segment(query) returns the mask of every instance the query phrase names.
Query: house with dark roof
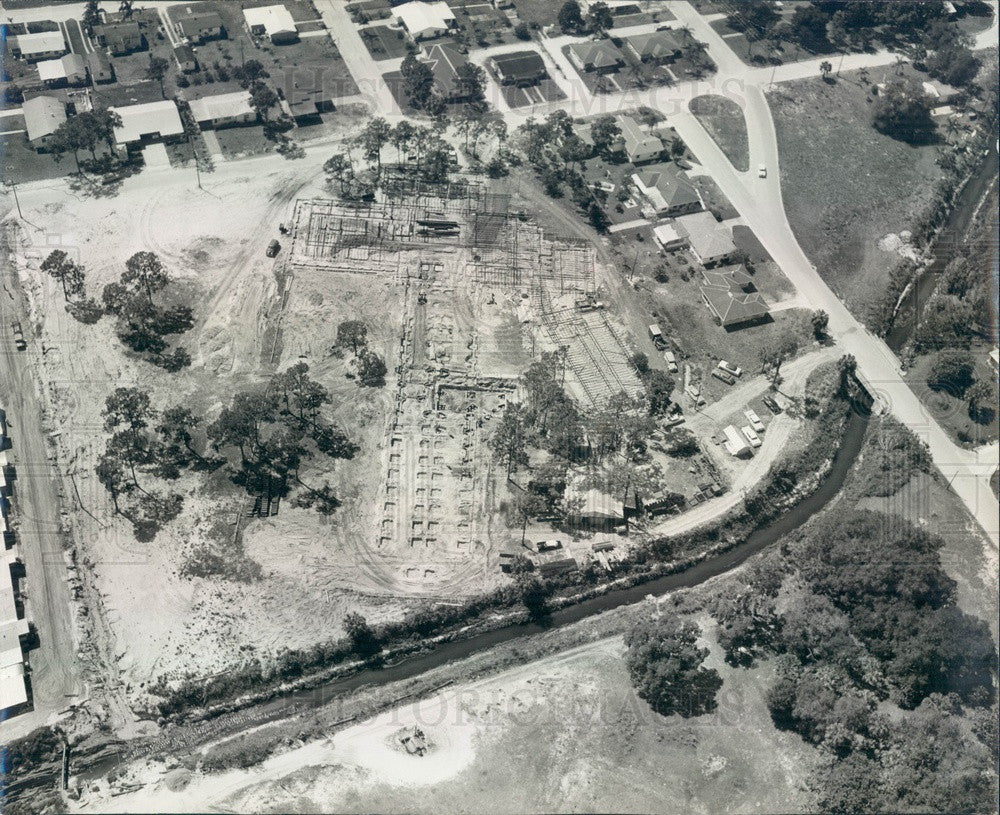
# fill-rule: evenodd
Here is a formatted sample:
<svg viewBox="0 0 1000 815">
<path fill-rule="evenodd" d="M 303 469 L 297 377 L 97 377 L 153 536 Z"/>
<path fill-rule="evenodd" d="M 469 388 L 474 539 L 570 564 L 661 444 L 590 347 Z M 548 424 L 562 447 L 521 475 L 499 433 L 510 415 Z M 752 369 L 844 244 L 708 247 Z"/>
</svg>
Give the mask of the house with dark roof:
<svg viewBox="0 0 1000 815">
<path fill-rule="evenodd" d="M 632 35 L 624 38 L 623 45 L 625 51 L 635 58 L 645 63 L 660 64 L 668 64 L 674 62 L 682 56 L 683 50 L 682 42 L 678 34 L 671 30 L 664 30 Z"/>
<path fill-rule="evenodd" d="M 488 64 L 497 77 L 501 84 L 524 87 L 536 84 L 548 75 L 543 59 L 537 51 L 531 50 L 521 51 L 499 54 L 489 58 Z"/>
<path fill-rule="evenodd" d="M 319 69 L 300 69 L 284 74 L 284 83 L 278 86 L 279 95 L 283 97 L 289 115 L 300 125 L 319 120 L 320 113 L 334 110 L 333 95 L 330 83 L 325 81 L 326 71 Z"/>
<path fill-rule="evenodd" d="M 111 61 L 105 51 L 96 49 L 86 55 L 87 68 L 92 84 L 99 84 L 108 83 L 114 81 L 114 72 Z"/>
<path fill-rule="evenodd" d="M 174 25 L 178 34 L 196 44 L 215 39 L 221 39 L 226 37 L 226 32 L 223 21 L 218 13 L 212 11 L 196 12 L 181 15 Z"/>
<path fill-rule="evenodd" d="M 120 56 L 147 49 L 145 38 L 137 22 L 115 22 L 96 25 L 94 27 L 94 37 L 100 45 L 108 49 L 112 56 Z"/>
<path fill-rule="evenodd" d="M 584 72 L 602 74 L 612 73 L 622 68 L 625 63 L 624 56 L 619 48 L 607 39 L 602 39 L 588 42 L 571 44 L 567 50 L 569 58 L 576 68 Z"/>
<path fill-rule="evenodd" d="M 198 63 L 193 50 L 190 45 L 183 43 L 174 47 L 173 51 L 175 59 L 180 70 L 184 73 L 192 73 L 198 70 Z"/>
<path fill-rule="evenodd" d="M 685 172 L 672 163 L 653 165 L 632 175 L 632 181 L 639 193 L 657 217 L 674 217 L 700 211 L 703 207 L 700 196 L 688 179 Z"/>
<path fill-rule="evenodd" d="M 703 301 L 725 330 L 735 330 L 770 320 L 769 308 L 766 302 L 758 291 L 745 267 L 741 265 L 703 272 L 704 284 L 700 289 Z"/>
<path fill-rule="evenodd" d="M 453 46 L 449 44 L 435 44 L 428 51 L 428 55 L 424 62 L 430 67 L 434 77 L 434 89 L 445 102 L 459 102 L 468 99 L 467 95 L 460 87 L 458 70 L 469 61 Z"/>
</svg>

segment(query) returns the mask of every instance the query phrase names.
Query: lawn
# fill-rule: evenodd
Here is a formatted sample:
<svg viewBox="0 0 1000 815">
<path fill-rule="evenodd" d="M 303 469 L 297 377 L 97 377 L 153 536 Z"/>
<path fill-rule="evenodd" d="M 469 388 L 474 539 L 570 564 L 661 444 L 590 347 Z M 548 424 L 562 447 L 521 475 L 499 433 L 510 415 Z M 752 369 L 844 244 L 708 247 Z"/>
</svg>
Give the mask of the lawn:
<svg viewBox="0 0 1000 815">
<path fill-rule="evenodd" d="M 749 157 L 748 136 L 744 114 L 738 104 L 730 98 L 714 95 L 704 95 L 693 98 L 689 104 L 690 111 L 700 122 L 736 169 L 742 172 L 749 171 Z"/>
<path fill-rule="evenodd" d="M 714 214 L 720 221 L 738 217 L 738 212 L 715 181 L 709 176 L 700 175 L 691 177 L 691 182 L 701 196 L 706 208 Z"/>
<path fill-rule="evenodd" d="M 871 105 L 870 86 L 860 81 L 856 73 L 844 74 L 837 82 L 827 83 L 817 78 L 784 84 L 768 94 L 777 132 L 784 203 L 789 222 L 801 246 L 824 279 L 858 317 L 865 316 L 866 304 L 879 301 L 887 287 L 889 270 L 900 260 L 895 252 L 880 249 L 878 243 L 884 236 L 906 230 L 931 201 L 933 188 L 942 175 L 935 162 L 939 151 L 934 145 L 912 146 L 876 132 L 870 123 Z"/>
<path fill-rule="evenodd" d="M 32 181 L 62 177 L 75 172 L 76 166 L 72 155 L 67 155 L 59 163 L 50 153 L 37 153 L 28 146 L 25 133 L 12 133 L 0 137 L 0 165 L 3 169 L 4 176 L 18 183 L 26 183 Z M 18 117 L 6 117 L 0 120 L 3 130 L 13 129 L 17 121 L 23 128 L 23 120 Z"/>
<path fill-rule="evenodd" d="M 543 27 L 556 24 L 560 4 L 549 0 L 515 0 L 515 7 L 518 18 L 530 25 L 535 24 Z"/>
<path fill-rule="evenodd" d="M 407 39 L 405 34 L 402 30 L 380 25 L 360 29 L 359 33 L 369 52 L 374 60 L 384 60 L 404 57 L 407 53 Z"/>
</svg>

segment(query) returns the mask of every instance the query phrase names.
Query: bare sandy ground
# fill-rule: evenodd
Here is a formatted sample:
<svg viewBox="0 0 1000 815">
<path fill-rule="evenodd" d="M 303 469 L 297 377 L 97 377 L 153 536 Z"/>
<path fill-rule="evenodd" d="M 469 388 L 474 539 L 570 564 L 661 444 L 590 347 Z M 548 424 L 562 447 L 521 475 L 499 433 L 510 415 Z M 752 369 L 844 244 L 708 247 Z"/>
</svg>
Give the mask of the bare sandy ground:
<svg viewBox="0 0 1000 815">
<path fill-rule="evenodd" d="M 279 516 L 250 524 L 244 540 L 248 556 L 260 562 L 266 579 L 250 584 L 179 576 L 186 552 L 221 518 L 232 518 L 239 510 L 240 496 L 227 486 L 203 486 L 198 477 L 184 476 L 174 485 L 185 497 L 185 513 L 149 543 L 135 542 L 130 527 L 114 517 L 111 502 L 92 472 L 104 440 L 101 413 L 105 397 L 116 386 L 138 385 L 148 390 L 155 406 L 186 404 L 200 414 L 213 415 L 236 390 L 260 380 L 271 335 L 265 314 L 274 313 L 277 289 L 273 262 L 262 251 L 298 196 L 324 195 L 318 155 L 293 163 L 274 158 L 223 165 L 205 178 L 206 191 L 199 191 L 184 171 L 147 171 L 127 181 L 118 196 L 82 200 L 60 181 L 35 185 L 20 192 L 26 225 L 17 259 L 21 283 L 32 306 L 30 353 L 43 389 L 46 424 L 57 442 L 61 470 L 70 476 L 66 494 L 80 496 L 69 511 L 85 565 L 92 569 L 113 634 L 115 660 L 134 693 L 161 674 L 174 675 L 181 669 L 209 675 L 257 653 L 263 655 L 337 636 L 344 612 L 356 609 L 373 620 L 397 617 L 409 604 L 359 596 L 358 570 L 347 567 L 354 518 L 348 510 L 330 520 L 285 504 Z M 86 267 L 88 293 L 98 298 L 104 285 L 119 277 L 127 258 L 140 249 L 156 252 L 195 309 L 196 327 L 180 341 L 193 355 L 192 367 L 174 376 L 126 355 L 109 319 L 85 327 L 65 313 L 60 287 L 37 270 L 41 261 L 54 248 L 62 248 Z M 351 315 L 374 324 L 372 345 L 391 358 L 390 326 L 381 317 L 392 304 L 391 296 L 370 286 L 332 288 L 319 279 L 312 289 L 300 287 L 287 309 L 282 367 L 301 358 L 311 364 L 315 376 L 334 392 L 334 414 L 363 447 L 357 460 L 310 474 L 317 480 L 363 484 L 365 463 L 382 443 L 385 397 L 381 391 L 361 390 L 344 376 L 346 363 L 328 358 L 339 320 Z M 344 490 L 345 505 L 366 500 L 365 494 Z"/>
<path fill-rule="evenodd" d="M 799 741 L 772 728 L 758 677 L 725 666 L 706 620 L 704 644 L 712 649 L 711 664 L 726 677 L 718 712 L 695 720 L 656 716 L 633 694 L 621 657 L 623 646 L 619 638 L 603 640 L 447 691 L 423 702 L 396 709 L 324 739 L 273 757 L 256 767 L 209 776 L 189 773 L 181 790 L 158 764 L 131 772 L 127 782 L 146 784 L 142 790 L 110 797 L 107 792 L 86 793 L 79 811 L 142 812 L 226 811 L 237 812 L 443 812 L 688 811 L 692 812 L 801 811 L 809 806 L 799 784 L 814 760 Z M 394 740 L 403 727 L 421 726 L 433 746 L 424 757 L 410 756 Z"/>
</svg>

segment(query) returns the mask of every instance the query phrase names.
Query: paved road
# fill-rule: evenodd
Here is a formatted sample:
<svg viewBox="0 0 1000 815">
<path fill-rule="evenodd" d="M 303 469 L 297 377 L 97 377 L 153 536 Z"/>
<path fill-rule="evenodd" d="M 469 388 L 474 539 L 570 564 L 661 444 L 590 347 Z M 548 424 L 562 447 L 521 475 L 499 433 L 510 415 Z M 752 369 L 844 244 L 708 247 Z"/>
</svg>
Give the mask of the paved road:
<svg viewBox="0 0 1000 815">
<path fill-rule="evenodd" d="M 819 58 L 779 68 L 748 68 L 688 2 L 672 5 L 678 25 L 687 25 L 697 39 L 703 40 L 720 71 L 709 81 L 695 81 L 638 92 L 592 95 L 580 82 L 572 83 L 573 94 L 566 100 L 507 113 L 510 127 L 561 107 L 575 116 L 614 112 L 643 105 L 662 111 L 796 288 L 799 296 L 814 309 L 824 309 L 830 316 L 830 332 L 843 352 L 855 355 L 861 377 L 869 383 L 882 405 L 926 442 L 936 465 L 996 546 L 1000 546 L 1000 510 L 989 486 L 989 477 L 998 465 L 996 444 L 973 452 L 955 445 L 905 382 L 897 356 L 855 318 L 822 279 L 798 243 L 788 223 L 781 192 L 778 146 L 772 115 L 763 91 L 772 80 L 781 81 L 819 76 Z M 746 116 L 750 157 L 749 172 L 737 171 L 687 107 L 693 97 L 706 93 L 726 96 L 740 103 Z M 872 68 L 894 64 L 897 55 L 887 51 L 846 57 L 844 69 Z M 977 48 L 996 44 L 997 14 L 992 27 L 975 38 Z M 561 40 L 542 41 L 555 61 Z M 767 166 L 767 178 L 757 178 L 757 166 Z"/>
</svg>

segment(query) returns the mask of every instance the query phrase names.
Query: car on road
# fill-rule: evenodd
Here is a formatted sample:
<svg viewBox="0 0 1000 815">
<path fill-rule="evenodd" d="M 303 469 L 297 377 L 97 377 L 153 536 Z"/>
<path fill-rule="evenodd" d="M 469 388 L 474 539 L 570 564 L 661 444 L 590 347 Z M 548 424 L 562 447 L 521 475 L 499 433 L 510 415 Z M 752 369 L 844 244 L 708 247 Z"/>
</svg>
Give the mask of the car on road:
<svg viewBox="0 0 1000 815">
<path fill-rule="evenodd" d="M 778 414 L 782 412 L 782 408 L 772 396 L 768 395 L 763 395 L 762 400 L 766 407 L 774 414 Z"/>
<path fill-rule="evenodd" d="M 753 409 L 749 409 L 744 410 L 744 415 L 755 432 L 760 433 L 765 431 L 765 425 Z"/>
<path fill-rule="evenodd" d="M 767 169 L 765 165 L 761 164 L 758 169 L 758 178 L 767 178 Z"/>
<path fill-rule="evenodd" d="M 266 251 L 266 256 L 271 258 L 276 257 L 280 250 L 280 243 L 276 239 L 272 239 L 267 246 Z"/>
<path fill-rule="evenodd" d="M 755 431 L 748 425 L 741 428 L 742 433 L 752 448 L 760 447 L 762 443 Z"/>
</svg>

